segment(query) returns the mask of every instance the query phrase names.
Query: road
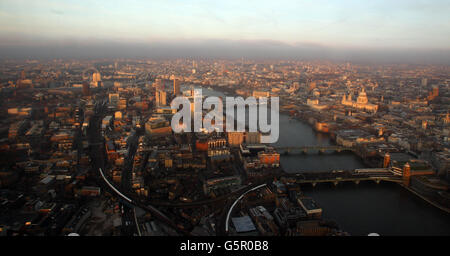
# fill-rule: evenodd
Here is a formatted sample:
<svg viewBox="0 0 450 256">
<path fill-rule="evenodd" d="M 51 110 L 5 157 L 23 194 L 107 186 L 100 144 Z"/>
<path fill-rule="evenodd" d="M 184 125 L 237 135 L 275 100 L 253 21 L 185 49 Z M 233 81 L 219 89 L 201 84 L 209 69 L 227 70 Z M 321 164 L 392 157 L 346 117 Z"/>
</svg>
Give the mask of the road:
<svg viewBox="0 0 450 256">
<path fill-rule="evenodd" d="M 228 203 L 219 219 L 217 226 L 217 235 L 224 236 L 228 235 L 229 227 L 229 223 L 233 210 L 236 205 L 246 194 L 261 188 L 267 186 L 267 183 L 260 183 L 255 185 L 249 184 L 246 188 L 246 189 L 242 191 L 241 192 L 238 198 L 234 200 L 229 200 Z"/>
<path fill-rule="evenodd" d="M 94 116 L 91 118 L 87 133 L 90 147 L 90 152 L 91 164 L 94 170 L 98 170 L 98 174 L 99 183 L 103 189 L 113 192 L 121 201 L 121 208 L 123 207 L 122 219 L 126 226 L 124 235 L 131 235 L 137 233 L 136 226 L 134 222 L 135 219 L 133 215 L 133 207 L 139 207 L 144 210 L 149 212 L 156 218 L 183 234 L 187 234 L 186 231 L 177 226 L 171 219 L 167 218 L 164 214 L 154 207 L 150 205 L 145 205 L 133 200 L 121 192 L 110 183 L 102 171 L 106 169 L 105 153 L 106 155 L 104 139 L 101 133 L 101 122 L 106 110 L 106 101 L 96 102 L 95 107 Z M 131 220 L 131 224 L 127 222 Z"/>
</svg>

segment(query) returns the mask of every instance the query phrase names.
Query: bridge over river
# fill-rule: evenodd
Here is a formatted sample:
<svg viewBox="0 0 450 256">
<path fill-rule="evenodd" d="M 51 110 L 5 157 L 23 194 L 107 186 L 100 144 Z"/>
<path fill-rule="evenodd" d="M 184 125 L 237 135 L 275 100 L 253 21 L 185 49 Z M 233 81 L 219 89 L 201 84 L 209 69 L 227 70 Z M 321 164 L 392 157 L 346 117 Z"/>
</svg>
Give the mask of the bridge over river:
<svg viewBox="0 0 450 256">
<path fill-rule="evenodd" d="M 313 146 L 300 146 L 284 147 L 280 147 L 274 146 L 275 150 L 280 154 L 302 154 L 313 153 L 320 152 L 318 153 L 332 152 L 353 151 L 351 152 L 355 151 L 353 148 L 335 145 L 315 145 Z"/>
<path fill-rule="evenodd" d="M 293 182 L 299 184 L 310 184 L 315 187 L 318 183 L 331 183 L 337 185 L 341 182 L 353 182 L 358 185 L 362 181 L 373 181 L 377 183 L 384 181 L 399 183 L 402 183 L 403 181 L 401 176 L 394 175 L 388 168 L 367 168 L 365 169 L 357 169 L 349 171 L 347 170 L 337 170 L 329 172 L 305 172 L 299 171 L 299 172 L 287 175 L 283 175 L 288 179 L 289 179 Z"/>
<path fill-rule="evenodd" d="M 293 183 L 302 184 L 310 184 L 314 186 L 319 183 L 330 183 L 337 185 L 341 182 L 353 182 L 357 184 L 361 181 L 373 181 L 377 183 L 384 181 L 400 183 L 402 182 L 402 178 L 398 176 L 393 175 L 388 168 L 368 168 L 366 169 L 344 170 L 337 170 L 329 172 L 301 172 L 293 174 L 283 174 L 280 178 L 284 178 Z M 267 186 L 269 184 L 263 183 L 253 185 L 245 190 L 244 189 L 238 198 L 231 204 L 227 208 L 226 215 L 221 216 L 223 217 L 222 224 L 219 228 L 221 229 L 221 235 L 227 235 L 229 231 L 229 224 L 233 210 L 237 203 L 248 193 Z"/>
</svg>

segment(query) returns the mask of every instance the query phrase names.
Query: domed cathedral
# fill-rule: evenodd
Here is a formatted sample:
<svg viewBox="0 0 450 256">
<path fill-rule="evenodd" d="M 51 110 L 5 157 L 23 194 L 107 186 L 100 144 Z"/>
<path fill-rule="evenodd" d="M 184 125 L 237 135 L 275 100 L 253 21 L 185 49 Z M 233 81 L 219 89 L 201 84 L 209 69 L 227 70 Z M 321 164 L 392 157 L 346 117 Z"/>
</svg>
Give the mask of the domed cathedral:
<svg viewBox="0 0 450 256">
<path fill-rule="evenodd" d="M 367 104 L 368 102 L 367 95 L 363 87 L 362 90 L 358 96 L 357 99 L 357 104 Z"/>
<path fill-rule="evenodd" d="M 371 105 L 368 101 L 367 95 L 363 87 L 356 100 L 356 102 L 352 100 L 352 99 L 351 95 L 344 95 L 342 99 L 341 104 L 369 112 L 376 113 L 378 109 L 378 105 L 372 104 Z"/>
</svg>

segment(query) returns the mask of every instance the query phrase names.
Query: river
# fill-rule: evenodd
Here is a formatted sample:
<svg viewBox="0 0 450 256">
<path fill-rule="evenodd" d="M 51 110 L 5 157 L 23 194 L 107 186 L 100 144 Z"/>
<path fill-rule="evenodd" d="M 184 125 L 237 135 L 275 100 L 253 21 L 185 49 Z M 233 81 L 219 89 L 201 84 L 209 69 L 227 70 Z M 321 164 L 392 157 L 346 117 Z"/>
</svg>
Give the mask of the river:
<svg viewBox="0 0 450 256">
<path fill-rule="evenodd" d="M 314 198 L 323 210 L 323 218 L 335 220 L 343 230 L 353 235 L 366 235 L 373 232 L 382 235 L 450 235 L 450 215 L 438 209 L 412 194 L 398 184 L 388 182 L 377 184 L 368 180 L 357 185 L 353 183 L 341 183 L 336 187 L 331 184 L 320 184 L 313 188 L 308 186 L 302 189 L 305 194 Z M 336 153 L 332 154 L 325 154 L 281 156 L 281 164 L 286 172 L 295 172 L 300 170 L 309 171 L 321 171 L 337 169 L 352 169 L 365 167 L 360 158 L 352 153 Z M 276 144 L 280 146 L 311 145 L 327 145 L 333 143 L 328 135 L 315 132 L 308 124 L 295 120 L 289 120 L 288 116 L 280 115 L 280 138 Z"/>
<path fill-rule="evenodd" d="M 412 194 L 397 184 L 387 182 L 378 184 L 368 181 L 357 185 L 352 183 L 341 183 L 337 186 L 329 184 L 319 184 L 315 188 L 309 187 L 302 188 L 305 194 L 314 198 L 323 210 L 323 218 L 336 221 L 341 228 L 353 235 L 366 235 L 370 233 L 377 233 L 381 235 L 450 235 L 450 215 L 438 209 Z M 281 156 L 281 164 L 286 172 L 311 171 L 323 171 L 341 169 L 352 169 L 365 167 L 361 159 L 352 153 L 348 152 L 340 153 Z M 333 143 L 327 134 L 317 133 L 307 123 L 290 119 L 286 114 L 280 114 L 280 136 L 276 146 L 329 145 Z M 223 93 L 208 89 L 204 89 L 202 94 L 207 95 L 224 96 Z"/>
</svg>

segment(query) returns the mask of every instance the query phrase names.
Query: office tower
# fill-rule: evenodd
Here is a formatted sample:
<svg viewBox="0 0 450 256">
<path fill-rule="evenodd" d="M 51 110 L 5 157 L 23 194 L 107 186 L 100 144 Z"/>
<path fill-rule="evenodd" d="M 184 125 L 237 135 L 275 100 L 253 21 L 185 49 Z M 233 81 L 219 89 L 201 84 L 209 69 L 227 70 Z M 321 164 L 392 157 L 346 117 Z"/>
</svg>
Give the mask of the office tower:
<svg viewBox="0 0 450 256">
<path fill-rule="evenodd" d="M 86 82 L 84 82 L 82 88 L 83 97 L 84 96 L 89 96 L 90 94 L 90 87 L 88 83 Z"/>
<path fill-rule="evenodd" d="M 94 72 L 96 73 L 93 73 L 92 77 L 92 81 L 95 82 L 100 82 L 101 80 L 101 76 L 99 72 Z"/>
<path fill-rule="evenodd" d="M 166 101 L 167 97 L 166 92 L 161 90 L 157 90 L 156 93 L 155 98 L 157 99 L 155 99 L 157 107 L 158 106 L 164 106 L 166 105 Z"/>
<path fill-rule="evenodd" d="M 162 80 L 162 79 L 157 78 L 157 80 L 156 78 L 153 86 L 154 87 L 157 89 L 155 90 L 164 90 L 165 88 L 164 84 Z"/>
<path fill-rule="evenodd" d="M 175 95 L 179 95 L 180 93 L 180 81 L 178 79 L 174 79 L 173 90 L 173 94 Z"/>
<path fill-rule="evenodd" d="M 100 73 L 98 72 L 94 72 L 92 75 L 92 79 L 90 84 L 92 88 L 93 87 L 101 87 L 102 82 Z"/>
</svg>

